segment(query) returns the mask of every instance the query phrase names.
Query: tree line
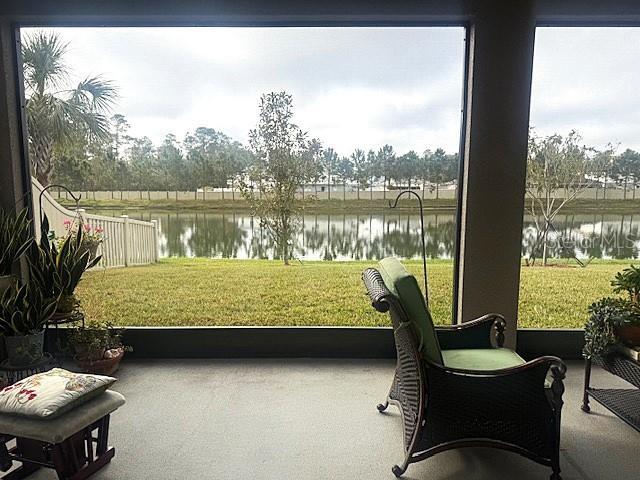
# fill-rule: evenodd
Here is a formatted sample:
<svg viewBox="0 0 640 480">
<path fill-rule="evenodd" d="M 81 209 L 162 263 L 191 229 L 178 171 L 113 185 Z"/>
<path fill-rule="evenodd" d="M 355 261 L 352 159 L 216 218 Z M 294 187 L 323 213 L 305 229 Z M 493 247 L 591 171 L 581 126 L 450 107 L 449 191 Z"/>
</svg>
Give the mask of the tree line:
<svg viewBox="0 0 640 480">
<path fill-rule="evenodd" d="M 118 114 L 111 117 L 109 130 L 105 139 L 76 139 L 56 144 L 50 178 L 40 178 L 45 182 L 53 181 L 80 190 L 168 190 L 191 191 L 202 188 L 233 187 L 246 178 L 257 159 L 253 151 L 215 128 L 199 127 L 180 140 L 174 134 L 168 134 L 160 144 L 155 144 L 147 137 L 135 137 L 128 135 L 129 124 L 124 116 Z M 309 180 L 317 186 L 324 184 L 351 184 L 363 191 L 375 184 L 387 189 L 400 186 L 437 188 L 441 184 L 456 181 L 458 174 L 458 154 L 450 154 L 439 148 L 418 153 L 413 150 L 399 155 L 392 145 L 385 145 L 378 149 L 356 149 L 349 155 L 341 155 L 332 148 L 324 148 L 320 140 L 314 139 L 307 145 L 310 171 Z"/>
<path fill-rule="evenodd" d="M 181 139 L 169 133 L 158 146 L 147 137 L 129 136 L 129 124 L 123 114 L 110 115 L 119 94 L 115 85 L 99 76 L 89 76 L 74 86 L 67 85 L 68 69 L 64 59 L 68 46 L 56 33 L 37 32 L 26 37 L 22 47 L 30 157 L 33 173 L 43 184 L 60 183 L 73 189 L 88 190 L 190 190 L 237 185 L 248 178 L 259 159 L 254 148 L 246 146 L 213 128 L 199 127 Z M 377 149 L 356 149 L 348 154 L 340 154 L 317 139 L 308 140 L 304 158 L 311 162 L 305 178 L 316 185 L 354 184 L 361 190 L 373 187 L 388 189 L 393 187 L 428 188 L 437 192 L 440 184 L 457 182 L 459 168 L 458 153 L 448 153 L 441 148 L 419 152 L 411 151 L 400 154 L 389 144 Z M 578 183 L 602 184 L 614 181 L 626 191 L 636 188 L 640 182 L 640 152 L 629 149 L 615 155 L 612 148 L 601 153 L 591 148 L 574 146 L 572 151 L 556 147 L 564 140 L 558 134 L 538 140 L 546 142 L 546 158 L 556 158 L 554 169 L 537 168 L 539 155 L 536 151 L 536 143 L 530 143 L 528 182 L 563 187 L 562 175 L 549 176 L 549 172 L 569 171 L 577 151 L 581 158 L 598 158 L 603 161 L 582 162 Z M 576 135 L 571 132 L 565 139 Z"/>
</svg>

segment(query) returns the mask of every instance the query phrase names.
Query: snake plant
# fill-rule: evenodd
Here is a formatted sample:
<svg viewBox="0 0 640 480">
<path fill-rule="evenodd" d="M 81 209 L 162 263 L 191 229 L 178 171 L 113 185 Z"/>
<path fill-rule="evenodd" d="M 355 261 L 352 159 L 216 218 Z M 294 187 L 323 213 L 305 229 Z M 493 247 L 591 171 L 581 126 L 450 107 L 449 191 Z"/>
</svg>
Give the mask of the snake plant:
<svg viewBox="0 0 640 480">
<path fill-rule="evenodd" d="M 46 215 L 42 223 L 40 244 L 34 248 L 29 256 L 29 266 L 30 280 L 42 290 L 47 298 L 57 298 L 61 300 L 72 297 L 77 286 L 86 270 L 96 265 L 100 261 L 101 256 L 91 259 L 91 253 L 82 247 L 83 232 L 80 228 L 75 234 L 67 237 L 59 247 L 49 239 L 49 224 Z"/>
<path fill-rule="evenodd" d="M 10 275 L 14 264 L 29 248 L 33 242 L 33 238 L 31 232 L 31 221 L 27 218 L 28 210 L 24 209 L 17 214 L 0 210 L 0 275 Z"/>
<path fill-rule="evenodd" d="M 45 298 L 39 289 L 30 284 L 25 284 L 21 285 L 17 282 L 5 291 L 0 300 L 0 328 L 5 335 L 10 336 L 19 336 L 35 334 L 41 332 L 44 328 L 47 322 L 55 312 L 57 305 L 57 298 Z"/>
</svg>

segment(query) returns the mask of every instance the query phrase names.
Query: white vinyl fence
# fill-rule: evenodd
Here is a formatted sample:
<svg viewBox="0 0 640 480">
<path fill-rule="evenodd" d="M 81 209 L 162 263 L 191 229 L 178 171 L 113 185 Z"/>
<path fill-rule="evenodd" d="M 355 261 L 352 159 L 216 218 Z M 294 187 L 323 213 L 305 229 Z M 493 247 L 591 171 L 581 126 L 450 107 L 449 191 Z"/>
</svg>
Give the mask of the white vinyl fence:
<svg viewBox="0 0 640 480">
<path fill-rule="evenodd" d="M 70 210 L 62 206 L 46 191 L 42 195 L 43 187 L 37 180 L 32 178 L 32 186 L 36 235 L 40 238 L 40 197 L 43 211 L 47 216 L 51 230 L 57 238 L 65 234 L 68 222 L 76 222 L 83 225 L 88 225 L 92 231 L 101 230 L 104 239 L 98 251 L 102 258 L 99 265 L 105 267 L 125 267 L 131 265 L 140 265 L 158 262 L 158 226 L 155 220 L 148 222 L 132 219 L 125 215 L 118 217 L 110 217 L 87 213 L 84 209 Z"/>
</svg>

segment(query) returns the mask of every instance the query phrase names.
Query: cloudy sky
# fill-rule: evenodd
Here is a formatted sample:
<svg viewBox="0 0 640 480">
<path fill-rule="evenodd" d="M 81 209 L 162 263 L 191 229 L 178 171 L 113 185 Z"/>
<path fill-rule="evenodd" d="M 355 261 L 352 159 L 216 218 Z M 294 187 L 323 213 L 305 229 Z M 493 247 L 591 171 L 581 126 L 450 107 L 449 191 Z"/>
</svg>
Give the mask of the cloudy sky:
<svg viewBox="0 0 640 480">
<path fill-rule="evenodd" d="M 458 150 L 463 69 L 464 29 L 450 28 L 55 28 L 70 47 L 66 59 L 71 69 L 70 84 L 99 73 L 117 84 L 120 94 L 115 111 L 128 117 L 132 135 L 148 136 L 158 144 L 167 132 L 181 137 L 198 126 L 213 127 L 244 143 L 257 118 L 259 96 L 265 92 L 285 90 L 294 95 L 295 122 L 327 146 L 332 146 L 345 155 L 355 148 L 376 149 L 387 142 L 401 152 L 441 146 L 452 152 Z M 640 149 L 640 28 L 544 28 L 537 31 L 531 123 L 541 135 L 578 129 L 590 145 L 602 147 L 609 142 Z"/>
</svg>

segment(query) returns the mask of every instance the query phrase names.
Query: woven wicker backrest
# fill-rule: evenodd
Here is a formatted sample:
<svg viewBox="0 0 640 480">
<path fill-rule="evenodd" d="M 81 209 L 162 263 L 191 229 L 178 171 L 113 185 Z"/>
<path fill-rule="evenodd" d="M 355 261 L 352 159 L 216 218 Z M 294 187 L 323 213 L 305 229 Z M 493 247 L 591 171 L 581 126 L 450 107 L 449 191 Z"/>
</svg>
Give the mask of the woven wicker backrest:
<svg viewBox="0 0 640 480">
<path fill-rule="evenodd" d="M 417 281 L 415 277 L 409 273 L 399 260 L 389 256 L 379 262 L 379 271 L 387 288 L 398 300 L 409 320 L 414 324 L 415 330 L 419 337 L 419 349 L 424 357 L 435 363 L 443 364 L 440 347 L 431 315 Z"/>
</svg>

